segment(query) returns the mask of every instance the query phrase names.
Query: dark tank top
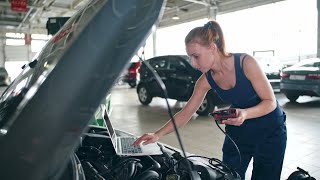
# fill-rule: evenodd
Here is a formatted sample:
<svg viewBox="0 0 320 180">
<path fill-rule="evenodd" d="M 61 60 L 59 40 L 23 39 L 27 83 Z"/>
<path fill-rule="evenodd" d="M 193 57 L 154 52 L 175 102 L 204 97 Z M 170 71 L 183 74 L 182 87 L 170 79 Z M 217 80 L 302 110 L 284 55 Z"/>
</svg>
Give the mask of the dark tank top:
<svg viewBox="0 0 320 180">
<path fill-rule="evenodd" d="M 248 108 L 255 106 L 261 102 L 261 100 L 254 89 L 251 83 L 247 78 L 240 64 L 240 56 L 243 54 L 237 53 L 234 54 L 234 59 L 236 79 L 236 83 L 234 87 L 230 89 L 226 90 L 220 88 L 213 79 L 212 76 L 211 71 L 206 72 L 206 77 L 210 85 L 225 102 L 230 103 L 232 108 L 239 108 L 243 109 Z M 260 119 L 265 117 L 269 119 L 269 118 L 283 116 L 284 113 L 277 100 L 277 106 L 273 111 L 266 115 L 261 117 Z M 273 122 L 276 124 L 281 124 L 284 122 Z M 245 123 L 250 122 L 255 122 L 253 121 L 245 121 Z M 256 118 L 254 119 L 258 119 L 260 118 Z"/>
</svg>

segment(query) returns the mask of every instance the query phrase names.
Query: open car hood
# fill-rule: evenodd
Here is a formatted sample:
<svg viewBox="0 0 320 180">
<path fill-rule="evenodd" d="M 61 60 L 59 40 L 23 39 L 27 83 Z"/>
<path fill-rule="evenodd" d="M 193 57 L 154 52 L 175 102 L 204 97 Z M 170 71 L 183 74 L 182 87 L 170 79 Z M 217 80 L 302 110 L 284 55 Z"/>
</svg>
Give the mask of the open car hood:
<svg viewBox="0 0 320 180">
<path fill-rule="evenodd" d="M 154 25 L 157 25 L 162 14 L 165 0 L 137 0 L 131 1 L 123 0 L 93 0 L 66 22 L 59 32 L 49 41 L 35 60 L 24 68 L 20 74 L 4 93 L 0 100 L 0 133 L 0 145 L 1 149 L 0 158 L 1 179 L 30 179 L 34 180 L 47 179 L 58 179 L 62 173 L 79 143 L 80 136 L 87 130 L 89 121 L 102 100 L 107 94 L 124 67 L 145 41 Z"/>
<path fill-rule="evenodd" d="M 119 75 L 124 69 L 129 61 L 145 41 L 153 26 L 157 24 L 163 12 L 164 0 L 93 0 L 67 21 L 61 29 L 46 45 L 41 52 L 32 62 L 25 66 L 20 74 L 6 90 L 0 98 L 0 179 L 11 180 L 19 180 L 23 179 L 38 180 L 48 179 L 52 180 L 89 180 L 93 179 L 130 180 L 176 179 L 187 180 L 191 179 L 220 180 L 233 180 L 240 179 L 238 175 L 226 167 L 218 160 L 210 159 L 209 163 L 196 159 L 190 159 L 201 157 L 182 157 L 180 151 L 160 143 L 162 154 L 136 157 L 128 156 L 124 157 L 116 155 L 107 130 L 103 127 L 88 125 L 99 105 L 107 95 Z M 116 130 L 118 136 L 133 136 L 125 132 Z"/>
</svg>

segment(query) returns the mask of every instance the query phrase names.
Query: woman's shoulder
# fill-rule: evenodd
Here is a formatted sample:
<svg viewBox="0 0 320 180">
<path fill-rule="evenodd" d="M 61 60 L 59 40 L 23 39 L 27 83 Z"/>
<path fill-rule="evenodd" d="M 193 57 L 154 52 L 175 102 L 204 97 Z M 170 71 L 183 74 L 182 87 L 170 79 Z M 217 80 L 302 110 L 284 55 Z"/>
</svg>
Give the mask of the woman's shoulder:
<svg viewBox="0 0 320 180">
<path fill-rule="evenodd" d="M 241 60 L 243 57 L 252 57 L 252 58 L 254 57 L 248 54 L 249 53 L 238 52 L 236 53 L 229 53 L 230 56 L 239 56 Z"/>
<path fill-rule="evenodd" d="M 238 60 L 240 61 L 240 65 L 242 69 L 245 65 L 246 67 L 246 64 L 256 64 L 256 59 L 252 56 L 246 53 L 238 53 L 235 55 L 239 57 Z"/>
</svg>

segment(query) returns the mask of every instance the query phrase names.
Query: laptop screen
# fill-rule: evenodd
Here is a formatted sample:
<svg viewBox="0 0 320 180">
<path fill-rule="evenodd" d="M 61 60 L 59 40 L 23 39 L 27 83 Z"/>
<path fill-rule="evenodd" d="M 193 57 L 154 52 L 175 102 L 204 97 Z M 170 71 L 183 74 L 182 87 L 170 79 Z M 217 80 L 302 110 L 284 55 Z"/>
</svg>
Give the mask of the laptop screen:
<svg viewBox="0 0 320 180">
<path fill-rule="evenodd" d="M 116 138 L 116 134 L 113 127 L 112 126 L 111 122 L 107 113 L 105 113 L 104 117 L 107 129 L 109 133 L 110 138 L 116 150 L 117 145 L 116 142 L 117 144 Z"/>
</svg>

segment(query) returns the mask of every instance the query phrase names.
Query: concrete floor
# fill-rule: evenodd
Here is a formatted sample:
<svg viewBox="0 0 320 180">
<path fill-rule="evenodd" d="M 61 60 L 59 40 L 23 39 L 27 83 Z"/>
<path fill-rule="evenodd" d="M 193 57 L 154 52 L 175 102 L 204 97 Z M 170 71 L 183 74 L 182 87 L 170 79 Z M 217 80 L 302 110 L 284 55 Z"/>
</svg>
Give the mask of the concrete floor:
<svg viewBox="0 0 320 180">
<path fill-rule="evenodd" d="M 290 174 L 295 171 L 298 166 L 309 172 L 309 174 L 317 179 L 320 179 L 320 112 L 320 98 L 300 97 L 297 103 L 291 103 L 280 93 L 276 93 L 276 97 L 287 114 L 288 141 L 282 174 L 282 180 L 287 179 Z M 116 86 L 112 89 L 112 108 L 111 119 L 115 127 L 138 136 L 148 132 L 153 132 L 166 123 L 169 118 L 166 105 L 165 100 L 160 98 L 154 98 L 149 106 L 142 106 L 139 101 L 137 96 L 136 89 L 133 89 L 126 85 Z M 224 136 L 210 117 L 202 117 L 194 115 L 189 123 L 184 127 L 179 130 L 180 135 L 183 142 L 184 149 L 190 153 L 221 159 L 222 155 L 222 147 Z M 174 132 L 160 139 L 161 142 L 181 149 Z M 184 103 L 173 100 L 169 100 L 169 104 L 174 113 L 180 110 Z M 246 179 L 250 179 L 252 167 L 251 163 L 246 175 Z"/>
</svg>

